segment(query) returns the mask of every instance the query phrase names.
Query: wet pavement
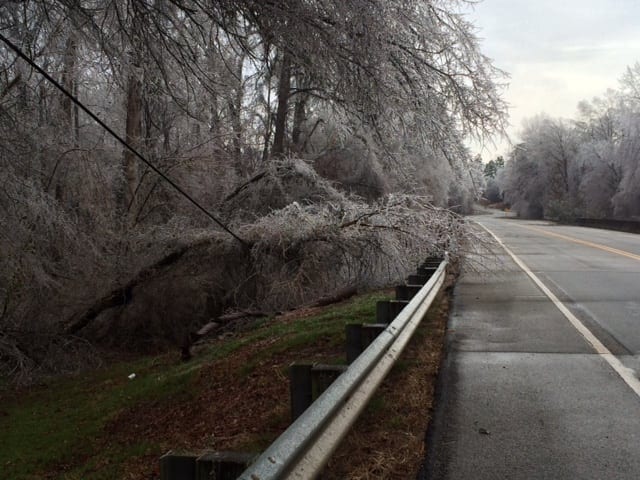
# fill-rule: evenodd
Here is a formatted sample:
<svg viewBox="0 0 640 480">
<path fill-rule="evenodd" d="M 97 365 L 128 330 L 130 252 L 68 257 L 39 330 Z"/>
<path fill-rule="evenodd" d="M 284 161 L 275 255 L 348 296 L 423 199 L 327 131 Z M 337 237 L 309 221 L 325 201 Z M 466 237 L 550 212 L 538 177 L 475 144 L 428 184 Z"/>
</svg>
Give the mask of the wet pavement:
<svg viewBox="0 0 640 480">
<path fill-rule="evenodd" d="M 505 251 L 496 245 L 501 261 L 493 265 L 491 274 L 467 272 L 460 279 L 455 289 L 448 335 L 448 352 L 439 381 L 437 408 L 428 439 L 429 448 L 423 479 L 640 479 L 640 397 L 611 365 L 605 354 L 598 354 L 594 348 L 541 289 Z M 640 365 L 640 235 L 482 216 L 475 218 L 499 238 L 616 359 L 635 371 Z"/>
</svg>

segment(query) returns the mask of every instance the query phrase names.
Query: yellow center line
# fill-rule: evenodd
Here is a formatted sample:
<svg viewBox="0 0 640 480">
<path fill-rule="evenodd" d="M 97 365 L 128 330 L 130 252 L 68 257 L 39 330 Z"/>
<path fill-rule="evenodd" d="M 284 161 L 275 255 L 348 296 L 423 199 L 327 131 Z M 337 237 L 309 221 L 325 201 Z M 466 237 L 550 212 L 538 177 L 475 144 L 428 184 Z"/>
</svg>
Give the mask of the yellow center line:
<svg viewBox="0 0 640 480">
<path fill-rule="evenodd" d="M 638 255 L 628 252 L 604 245 L 599 244 L 556 233 L 551 232 L 537 227 L 521 225 L 517 225 L 517 226 L 544 234 L 548 236 L 560 238 L 571 242 L 602 250 L 607 252 L 612 253 L 636 260 L 640 262 L 640 255 Z"/>
</svg>

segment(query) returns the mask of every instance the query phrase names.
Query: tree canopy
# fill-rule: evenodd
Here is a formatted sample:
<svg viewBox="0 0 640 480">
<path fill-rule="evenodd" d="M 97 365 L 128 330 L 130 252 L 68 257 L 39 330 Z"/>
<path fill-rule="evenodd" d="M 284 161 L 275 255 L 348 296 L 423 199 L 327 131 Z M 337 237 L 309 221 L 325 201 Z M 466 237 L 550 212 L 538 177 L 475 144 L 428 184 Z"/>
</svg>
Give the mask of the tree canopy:
<svg viewBox="0 0 640 480">
<path fill-rule="evenodd" d="M 70 324 L 89 319 L 77 332 L 93 340 L 113 338 L 114 330 L 146 332 L 129 338 L 171 334 L 221 309 L 273 301 L 273 309 L 303 301 L 323 290 L 350 283 L 373 284 L 395 274 L 414 256 L 443 248 L 450 240 L 449 215 L 438 207 L 467 208 L 482 189 L 482 167 L 471 159 L 463 141 L 466 135 L 484 136 L 502 130 L 506 109 L 500 95 L 504 76 L 481 52 L 472 26 L 459 12 L 458 0 L 57 0 L 28 0 L 0 4 L 0 31 L 26 54 L 206 210 L 248 242 L 244 251 L 127 148 L 123 148 L 66 96 L 5 45 L 0 43 L 0 200 L 3 226 L 0 241 L 0 371 L 30 371 L 43 366 L 42 352 L 63 352 Z M 157 297 L 172 298 L 173 287 L 181 300 L 153 313 Z M 186 252 L 219 260 L 208 272 Z M 415 224 L 439 233 L 416 235 L 406 221 L 413 216 Z M 169 277 L 179 271 L 181 282 L 170 288 Z M 223 265 L 235 273 L 219 273 Z"/>
</svg>

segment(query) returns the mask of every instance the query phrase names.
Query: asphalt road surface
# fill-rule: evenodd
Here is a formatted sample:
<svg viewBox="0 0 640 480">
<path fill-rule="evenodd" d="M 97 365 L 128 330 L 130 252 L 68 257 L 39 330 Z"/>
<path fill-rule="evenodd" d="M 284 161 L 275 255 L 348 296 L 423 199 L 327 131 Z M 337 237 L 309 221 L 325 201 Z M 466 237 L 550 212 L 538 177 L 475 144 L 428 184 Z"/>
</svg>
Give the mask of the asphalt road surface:
<svg viewBox="0 0 640 480">
<path fill-rule="evenodd" d="M 448 340 L 448 353 L 440 379 L 438 403 L 429 438 L 425 478 L 434 479 L 640 479 L 640 347 L 640 235 L 481 215 L 474 219 L 489 230 L 507 247 L 494 246 L 502 262 L 493 266 L 491 274 L 464 273 L 456 287 Z"/>
</svg>

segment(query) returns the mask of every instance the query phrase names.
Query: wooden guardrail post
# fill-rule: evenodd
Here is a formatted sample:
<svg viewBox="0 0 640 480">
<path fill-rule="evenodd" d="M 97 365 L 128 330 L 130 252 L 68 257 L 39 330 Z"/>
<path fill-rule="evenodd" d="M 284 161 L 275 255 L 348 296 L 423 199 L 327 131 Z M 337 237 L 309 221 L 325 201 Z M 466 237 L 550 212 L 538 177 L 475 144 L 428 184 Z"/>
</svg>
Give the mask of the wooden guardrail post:
<svg viewBox="0 0 640 480">
<path fill-rule="evenodd" d="M 347 369 L 347 365 L 335 365 L 315 364 L 312 369 L 312 399 L 314 400 L 318 398 L 333 382 L 339 376 Z"/>
<path fill-rule="evenodd" d="M 236 480 L 251 463 L 256 458 L 255 454 L 222 451 L 206 452 L 196 459 L 196 471 L 195 480 Z"/>
<path fill-rule="evenodd" d="M 346 349 L 347 363 L 350 364 L 373 342 L 377 336 L 387 328 L 388 323 L 377 323 L 373 324 L 346 324 Z"/>
<path fill-rule="evenodd" d="M 423 275 L 417 274 L 415 275 L 409 275 L 407 279 L 407 284 L 416 285 L 422 285 L 426 284 L 426 283 L 430 277 L 429 275 Z"/>
<path fill-rule="evenodd" d="M 366 349 L 389 325 L 386 323 L 376 323 L 374 324 L 363 324 L 362 329 L 362 350 Z"/>
<path fill-rule="evenodd" d="M 291 411 L 292 421 L 298 418 L 331 384 L 335 379 L 347 369 L 347 365 L 299 364 L 294 363 L 290 367 L 290 383 Z"/>
<path fill-rule="evenodd" d="M 170 451 L 160 458 L 160 476 L 161 480 L 194 480 L 196 468 L 196 455 L 189 453 L 179 453 Z"/>
<path fill-rule="evenodd" d="M 170 451 L 160 458 L 160 464 L 161 480 L 235 480 L 252 462 L 256 458 L 255 454 L 237 452 L 213 451 L 197 455 L 192 453 L 178 453 Z"/>
<path fill-rule="evenodd" d="M 290 405 L 292 421 L 299 417 L 312 403 L 312 381 L 311 376 L 312 364 L 294 364 L 289 367 L 290 389 Z"/>
<path fill-rule="evenodd" d="M 421 289 L 423 285 L 397 285 L 395 291 L 397 300 L 411 300 Z"/>
<path fill-rule="evenodd" d="M 426 267 L 422 266 L 417 269 L 417 274 L 423 276 L 427 276 L 429 279 L 434 274 L 437 269 L 437 267 Z"/>
<path fill-rule="evenodd" d="M 348 324 L 345 326 L 346 340 L 346 360 L 347 364 L 351 364 L 360 354 L 362 351 L 362 324 Z"/>
<path fill-rule="evenodd" d="M 443 259 L 436 257 L 432 257 L 425 260 L 421 266 L 421 267 L 430 268 L 437 268 L 443 260 Z"/>
<path fill-rule="evenodd" d="M 378 301 L 376 305 L 376 323 L 391 323 L 404 307 L 408 304 L 408 300 L 385 300 L 383 301 Z"/>
</svg>

